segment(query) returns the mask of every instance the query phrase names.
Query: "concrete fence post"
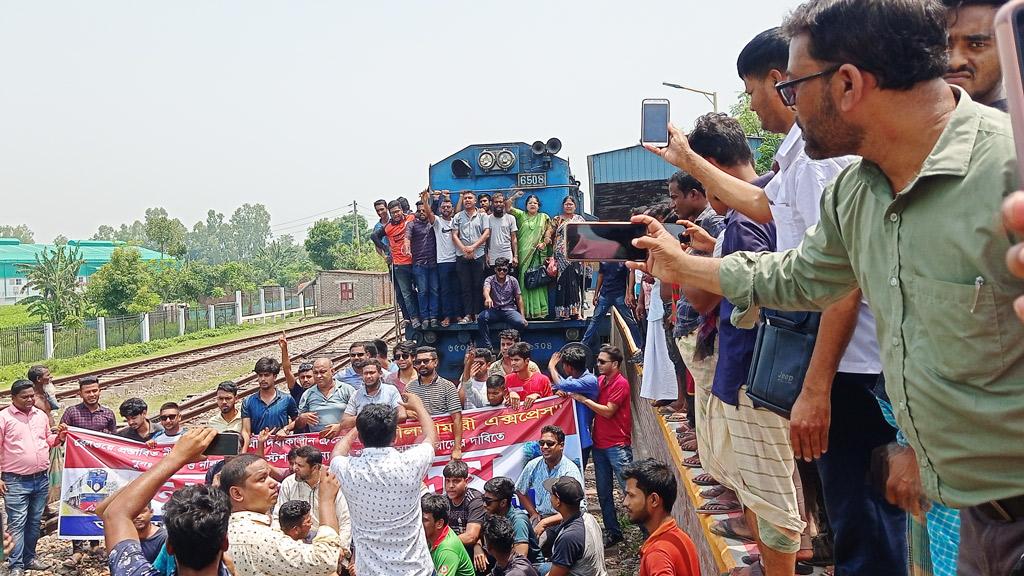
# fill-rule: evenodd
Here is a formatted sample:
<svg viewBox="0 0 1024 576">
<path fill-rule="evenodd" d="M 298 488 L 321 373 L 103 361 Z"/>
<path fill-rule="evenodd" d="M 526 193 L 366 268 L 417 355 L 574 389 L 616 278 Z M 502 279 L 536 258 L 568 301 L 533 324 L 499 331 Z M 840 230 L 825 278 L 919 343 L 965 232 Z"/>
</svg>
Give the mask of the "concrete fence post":
<svg viewBox="0 0 1024 576">
<path fill-rule="evenodd" d="M 264 316 L 266 313 L 266 302 L 265 293 L 263 287 L 259 287 L 258 289 L 260 309 L 261 320 L 264 324 L 266 321 L 266 317 Z"/>
<path fill-rule="evenodd" d="M 304 319 L 305 315 L 305 303 L 304 294 L 300 292 L 298 295 L 298 306 L 302 313 L 302 316 Z"/>
<path fill-rule="evenodd" d="M 282 313 L 282 320 L 286 315 L 286 306 L 285 291 L 284 287 L 278 287 L 278 293 L 280 304 L 280 309 Z"/>
<path fill-rule="evenodd" d="M 97 317 L 96 322 L 97 339 L 98 349 L 102 351 L 106 349 L 106 336 L 105 317 Z"/>
<path fill-rule="evenodd" d="M 44 323 L 44 343 L 45 359 L 51 359 L 54 357 L 54 338 L 53 323 Z"/>
<path fill-rule="evenodd" d="M 216 329 L 215 305 L 208 305 L 208 329 Z"/>
<path fill-rule="evenodd" d="M 186 309 L 182 306 L 178 306 L 178 336 L 184 336 L 186 331 L 185 329 L 186 327 Z"/>
<path fill-rule="evenodd" d="M 145 313 L 141 315 L 140 326 L 140 342 L 145 343 L 150 341 L 149 313 Z"/>
<path fill-rule="evenodd" d="M 236 291 L 235 296 L 236 324 L 240 325 L 243 323 L 242 314 L 242 295 L 241 291 Z"/>
</svg>

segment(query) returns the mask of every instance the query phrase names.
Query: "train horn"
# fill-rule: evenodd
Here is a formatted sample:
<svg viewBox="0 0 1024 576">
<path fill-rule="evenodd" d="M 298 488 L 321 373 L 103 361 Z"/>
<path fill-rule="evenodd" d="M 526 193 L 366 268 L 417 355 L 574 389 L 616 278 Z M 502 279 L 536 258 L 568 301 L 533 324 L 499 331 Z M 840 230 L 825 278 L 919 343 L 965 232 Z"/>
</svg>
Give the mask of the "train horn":
<svg viewBox="0 0 1024 576">
<path fill-rule="evenodd" d="M 532 152 L 536 155 L 543 155 L 546 151 L 546 146 L 544 142 L 538 140 L 533 143 L 531 147 Z"/>
<path fill-rule="evenodd" d="M 553 137 L 546 141 L 545 147 L 545 151 L 550 154 L 557 154 L 561 150 L 562 146 L 560 139 Z"/>
</svg>

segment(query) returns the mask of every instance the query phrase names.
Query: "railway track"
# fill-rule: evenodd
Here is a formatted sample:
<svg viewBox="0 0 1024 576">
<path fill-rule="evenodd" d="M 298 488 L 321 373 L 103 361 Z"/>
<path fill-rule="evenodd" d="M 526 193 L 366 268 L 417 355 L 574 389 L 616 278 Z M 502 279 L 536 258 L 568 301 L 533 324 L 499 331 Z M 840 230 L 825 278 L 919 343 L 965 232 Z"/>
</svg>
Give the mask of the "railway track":
<svg viewBox="0 0 1024 576">
<path fill-rule="evenodd" d="M 56 396 L 58 400 L 77 397 L 78 392 L 77 380 L 87 376 L 102 376 L 99 386 L 103 389 L 205 363 L 223 359 L 235 355 L 241 354 L 276 344 L 279 334 L 275 332 L 238 339 L 223 343 L 209 345 L 186 351 L 135 361 L 120 365 L 98 370 L 89 371 L 54 379 L 53 383 L 57 388 Z M 353 316 L 325 321 L 290 331 L 286 335 L 291 340 L 325 334 L 344 327 L 387 317 L 391 312 L 378 310 L 363 313 Z M 9 397 L 9 390 L 0 390 L 0 398 Z"/>
<path fill-rule="evenodd" d="M 350 363 L 347 346 L 335 346 L 349 335 L 368 325 L 379 318 L 370 318 L 347 330 L 324 343 L 303 352 L 291 356 L 292 361 L 303 358 L 327 357 L 331 359 L 335 371 L 346 366 Z M 188 399 L 179 403 L 181 414 L 182 424 L 198 420 L 204 415 L 216 409 L 215 390 Z M 239 401 L 259 390 L 255 374 L 251 374 L 235 382 L 239 389 L 238 396 Z M 393 325 L 388 331 L 379 337 L 392 345 L 398 340 Z M 279 385 L 285 382 L 285 377 L 281 376 L 274 383 Z"/>
</svg>

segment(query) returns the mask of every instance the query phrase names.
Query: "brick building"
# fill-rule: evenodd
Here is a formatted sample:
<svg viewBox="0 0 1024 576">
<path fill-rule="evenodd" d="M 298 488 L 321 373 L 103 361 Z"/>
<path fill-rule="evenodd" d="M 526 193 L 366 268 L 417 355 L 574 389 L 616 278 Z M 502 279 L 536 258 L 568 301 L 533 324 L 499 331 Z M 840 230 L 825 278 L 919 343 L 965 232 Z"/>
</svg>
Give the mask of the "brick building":
<svg viewBox="0 0 1024 576">
<path fill-rule="evenodd" d="M 333 315 L 353 312 L 373 307 L 390 306 L 394 304 L 394 293 L 389 273 L 383 272 L 344 270 L 327 270 L 318 272 L 313 288 L 314 289 L 318 315 Z"/>
</svg>

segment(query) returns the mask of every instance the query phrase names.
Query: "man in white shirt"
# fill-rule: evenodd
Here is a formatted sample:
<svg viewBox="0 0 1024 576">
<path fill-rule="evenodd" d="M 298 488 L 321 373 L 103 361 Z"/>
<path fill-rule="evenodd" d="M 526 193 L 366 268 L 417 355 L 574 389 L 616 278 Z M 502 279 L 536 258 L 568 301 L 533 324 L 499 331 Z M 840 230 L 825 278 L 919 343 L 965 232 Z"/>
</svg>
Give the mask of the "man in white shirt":
<svg viewBox="0 0 1024 576">
<path fill-rule="evenodd" d="M 800 396 L 792 408 L 790 431 L 794 455 L 807 461 L 817 460 L 834 538 L 834 558 L 838 573 L 863 574 L 872 573 L 905 574 L 906 534 L 905 515 L 864 482 L 873 448 L 895 441 L 895 431 L 887 425 L 872 392 L 881 371 L 874 321 L 858 288 L 822 312 L 818 336 Z M 682 168 L 700 180 L 709 194 L 756 222 L 765 223 L 774 219 L 777 229 L 777 248 L 781 251 L 798 246 L 807 230 L 819 221 L 819 202 L 825 188 L 853 158 L 847 157 L 813 161 L 804 153 L 804 140 L 793 109 L 785 106 L 774 86 L 788 77 L 789 41 L 777 27 L 764 31 L 748 43 L 738 58 L 737 67 L 752 107 L 766 130 L 787 134 L 776 155 L 776 175 L 764 190 L 720 170 L 690 149 Z"/>
<path fill-rule="evenodd" d="M 488 222 L 490 233 L 488 240 L 487 257 L 487 266 L 492 269 L 499 258 L 507 258 L 511 263 L 513 269 L 518 266 L 518 259 L 517 222 L 514 216 L 505 212 L 505 200 L 503 192 L 496 192 L 493 196 L 493 207 Z M 485 272 L 485 277 L 494 272 Z"/>
<path fill-rule="evenodd" d="M 437 433 L 433 422 L 422 401 L 415 394 L 407 393 L 404 408 L 417 416 L 423 434 L 418 443 L 401 452 L 393 448 L 398 424 L 397 410 L 385 405 L 377 404 L 365 407 L 356 418 L 356 428 L 335 446 L 330 468 L 341 482 L 350 511 L 355 551 L 356 573 L 364 575 L 429 576 L 434 575 L 434 566 L 423 531 L 420 503 L 423 480 L 434 458 L 434 444 L 437 440 Z M 359 457 L 350 457 L 349 453 L 356 436 L 365 447 Z"/>
<path fill-rule="evenodd" d="M 324 471 L 322 467 L 323 456 L 320 450 L 310 445 L 292 447 L 287 456 L 293 474 L 284 479 L 281 484 L 272 518 L 277 521 L 282 506 L 288 501 L 299 500 L 309 502 L 311 525 L 308 536 L 303 540 L 310 542 L 320 527 L 319 506 L 319 487 Z M 351 530 L 348 507 L 343 494 L 339 491 L 335 499 L 335 508 L 338 521 L 338 531 L 341 542 L 343 556 L 348 557 L 350 548 Z"/>
<path fill-rule="evenodd" d="M 255 454 L 247 453 L 236 456 L 225 464 L 220 474 L 220 487 L 231 499 L 232 511 L 228 529 L 229 551 L 234 562 L 236 576 L 328 576 L 336 571 L 342 547 L 338 531 L 339 525 L 334 502 L 340 487 L 335 475 L 322 471 L 318 489 L 318 499 L 320 527 L 311 544 L 294 540 L 284 533 L 272 528 L 272 521 L 268 511 L 272 510 L 278 499 L 279 485 L 272 477 L 270 463 Z"/>
</svg>

